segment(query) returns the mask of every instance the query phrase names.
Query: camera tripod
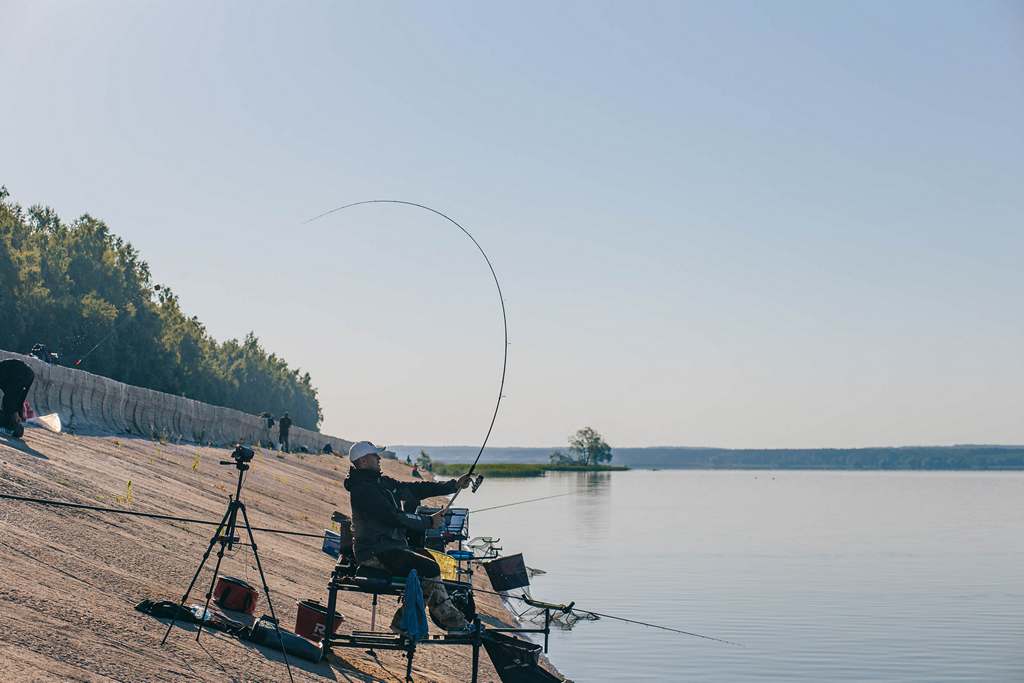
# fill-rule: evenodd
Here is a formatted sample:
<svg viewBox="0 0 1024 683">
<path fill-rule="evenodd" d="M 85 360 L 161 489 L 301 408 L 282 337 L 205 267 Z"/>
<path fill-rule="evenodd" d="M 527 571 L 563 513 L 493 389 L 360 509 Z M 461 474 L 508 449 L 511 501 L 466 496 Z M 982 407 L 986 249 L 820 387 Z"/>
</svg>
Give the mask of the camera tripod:
<svg viewBox="0 0 1024 683">
<path fill-rule="evenodd" d="M 205 596 L 206 600 L 203 610 L 199 617 L 199 626 L 196 636 L 197 643 L 202 634 L 213 592 L 225 550 L 231 550 L 235 544 L 240 544 L 240 538 L 236 535 L 238 516 L 240 511 L 251 550 L 254 557 L 280 646 L 288 672 L 289 680 L 293 681 L 290 664 L 271 599 L 270 593 L 245 506 L 240 497 L 244 476 L 254 455 L 251 449 L 238 445 L 232 453 L 233 460 L 220 460 L 219 465 L 234 465 L 239 472 L 234 496 L 230 498 L 228 507 L 210 541 L 191 581 L 180 601 L 179 608 L 175 613 L 161 641 L 161 646 L 165 643 L 196 582 L 215 545 L 220 544 L 209 588 Z"/>
</svg>

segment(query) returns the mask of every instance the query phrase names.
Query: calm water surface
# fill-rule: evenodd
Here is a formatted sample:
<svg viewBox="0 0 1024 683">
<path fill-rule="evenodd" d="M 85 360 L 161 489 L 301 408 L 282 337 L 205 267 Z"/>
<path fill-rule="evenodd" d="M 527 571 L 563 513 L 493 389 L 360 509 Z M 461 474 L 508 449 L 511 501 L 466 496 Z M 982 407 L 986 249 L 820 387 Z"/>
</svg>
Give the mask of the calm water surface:
<svg viewBox="0 0 1024 683">
<path fill-rule="evenodd" d="M 1024 473 L 900 473 L 701 471 L 665 470 L 612 473 L 552 473 L 542 479 L 489 479 L 477 494 L 460 500 L 476 508 L 570 491 L 576 495 L 483 513 L 472 517 L 472 534 L 500 536 L 507 553 L 523 551 L 529 565 L 549 572 L 532 580 L 535 597 L 671 626 L 743 643 L 739 648 L 608 620 L 580 623 L 573 631 L 553 634 L 551 658 L 563 673 L 578 681 L 999 681 L 1024 683 Z"/>
</svg>

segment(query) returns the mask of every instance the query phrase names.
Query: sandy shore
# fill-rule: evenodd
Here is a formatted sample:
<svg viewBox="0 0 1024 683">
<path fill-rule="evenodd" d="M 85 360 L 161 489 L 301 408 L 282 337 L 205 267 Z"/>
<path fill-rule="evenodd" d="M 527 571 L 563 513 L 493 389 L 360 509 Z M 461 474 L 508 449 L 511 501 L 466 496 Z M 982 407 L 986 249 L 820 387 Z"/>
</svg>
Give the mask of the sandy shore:
<svg viewBox="0 0 1024 683">
<path fill-rule="evenodd" d="M 193 631 L 175 630 L 165 647 L 159 645 L 164 629 L 160 621 L 132 609 L 142 598 L 178 600 L 191 578 L 213 531 L 211 527 L 0 500 L 0 652 L 4 681 L 280 681 L 288 678 L 279 653 L 215 633 L 196 643 Z M 54 434 L 30 428 L 24 446 L 0 437 L 0 492 L 204 519 L 219 519 L 234 488 L 236 469 L 215 464 L 228 456 L 229 450 L 162 443 L 121 436 Z M 259 451 L 242 492 L 253 525 L 317 533 L 329 526 L 332 511 L 350 512 L 349 498 L 341 483 L 348 469 L 347 461 L 337 456 L 283 454 Z M 281 625 L 294 629 L 298 599 L 326 599 L 326 585 L 334 560 L 321 552 L 318 539 L 258 533 L 259 550 Z M 377 660 L 360 650 L 338 649 L 341 657 L 329 663 L 292 662 L 296 681 L 403 681 L 405 659 L 401 653 L 380 652 Z M 415 654 L 415 681 L 469 681 L 471 648 L 425 647 Z M 370 595 L 339 592 L 339 608 L 346 620 L 341 629 L 369 629 Z M 225 557 L 221 572 L 259 582 L 251 551 L 241 547 Z M 477 606 L 483 616 L 507 622 L 509 617 L 498 598 L 478 592 Z M 383 462 L 386 475 L 408 480 L 409 467 L 394 461 Z M 378 617 L 386 625 L 395 608 L 395 598 L 383 596 Z M 192 593 L 192 602 L 200 602 L 212 570 L 212 560 Z M 485 654 L 481 656 L 481 682 L 498 680 Z M 268 611 L 262 596 L 256 614 Z M 132 502 L 124 500 L 131 480 Z"/>
</svg>

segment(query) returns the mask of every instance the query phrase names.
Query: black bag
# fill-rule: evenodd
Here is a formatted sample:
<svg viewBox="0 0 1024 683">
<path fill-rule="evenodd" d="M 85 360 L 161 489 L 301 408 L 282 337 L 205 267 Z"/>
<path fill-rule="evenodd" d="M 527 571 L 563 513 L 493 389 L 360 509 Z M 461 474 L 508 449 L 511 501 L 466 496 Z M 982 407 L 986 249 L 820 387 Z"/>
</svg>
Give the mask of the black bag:
<svg viewBox="0 0 1024 683">
<path fill-rule="evenodd" d="M 561 679 L 540 667 L 538 659 L 543 646 L 525 640 L 521 640 L 501 633 L 485 630 L 482 635 L 483 644 L 495 668 L 502 683 L 559 683 Z"/>
<path fill-rule="evenodd" d="M 494 590 L 499 591 L 505 591 L 530 585 L 529 577 L 522 554 L 517 554 L 495 559 L 483 564 Z"/>
</svg>

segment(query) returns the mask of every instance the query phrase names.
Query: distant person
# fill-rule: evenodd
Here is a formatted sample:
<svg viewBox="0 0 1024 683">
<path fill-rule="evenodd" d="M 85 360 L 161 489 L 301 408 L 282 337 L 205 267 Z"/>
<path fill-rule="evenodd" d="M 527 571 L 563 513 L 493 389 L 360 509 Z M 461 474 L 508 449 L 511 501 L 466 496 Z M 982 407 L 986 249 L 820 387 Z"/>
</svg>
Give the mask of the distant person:
<svg viewBox="0 0 1024 683">
<path fill-rule="evenodd" d="M 262 419 L 265 431 L 264 438 L 261 438 L 260 442 L 261 447 L 274 448 L 274 442 L 272 434 L 272 429 L 275 423 L 275 420 L 271 413 L 265 411 L 258 416 Z"/>
<path fill-rule="evenodd" d="M 29 353 L 29 355 L 49 364 L 59 364 L 60 356 L 54 352 L 50 352 L 46 346 L 40 343 L 35 343 Z"/>
<path fill-rule="evenodd" d="M 25 419 L 24 406 L 29 390 L 34 380 L 34 372 L 25 362 L 15 359 L 9 359 L 0 362 L 0 390 L 3 394 L 3 398 L 0 404 L 0 427 L 8 429 L 14 437 L 19 439 L 23 436 L 24 430 L 22 423 Z"/>
<path fill-rule="evenodd" d="M 422 478 L 421 474 L 418 468 L 418 465 L 413 465 L 412 472 L 411 470 L 411 475 L 415 478 Z"/>
<path fill-rule="evenodd" d="M 281 444 L 281 450 L 284 452 L 290 452 L 289 434 L 292 421 L 288 412 L 285 412 L 282 417 L 278 419 L 279 433 L 279 440 Z"/>
</svg>

